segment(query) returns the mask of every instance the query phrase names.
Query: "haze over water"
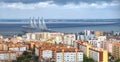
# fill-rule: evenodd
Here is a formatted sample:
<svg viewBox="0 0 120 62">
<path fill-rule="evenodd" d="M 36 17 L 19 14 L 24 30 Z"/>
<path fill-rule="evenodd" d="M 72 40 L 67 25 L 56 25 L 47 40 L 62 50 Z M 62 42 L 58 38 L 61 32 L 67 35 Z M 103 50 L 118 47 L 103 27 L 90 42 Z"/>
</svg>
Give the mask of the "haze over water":
<svg viewBox="0 0 120 62">
<path fill-rule="evenodd" d="M 46 19 L 45 21 L 48 28 L 49 29 L 53 30 L 54 31 L 69 33 L 75 33 L 80 32 L 84 30 L 96 30 L 109 32 L 112 31 L 120 31 L 120 19 L 109 19 L 103 20 L 105 19 L 100 19 L 94 20 L 96 19 L 91 20 L 87 20 L 77 19 L 76 20 L 70 19 L 56 19 L 50 20 L 52 19 Z M 1 19 L 0 22 L 0 34 L 5 34 L 18 33 L 22 33 L 24 29 L 22 26 L 29 25 L 28 22 L 30 20 L 22 19 L 23 20 L 19 19 L 12 19 L 14 20 L 8 19 Z M 17 24 L 15 23 L 17 20 Z"/>
</svg>

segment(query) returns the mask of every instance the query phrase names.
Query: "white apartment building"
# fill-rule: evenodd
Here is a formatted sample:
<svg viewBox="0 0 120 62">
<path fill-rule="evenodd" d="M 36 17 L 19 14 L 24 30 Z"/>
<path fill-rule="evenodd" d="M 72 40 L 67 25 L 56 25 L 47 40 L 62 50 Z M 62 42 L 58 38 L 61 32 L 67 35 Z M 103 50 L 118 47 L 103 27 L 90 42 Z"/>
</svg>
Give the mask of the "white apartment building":
<svg viewBox="0 0 120 62">
<path fill-rule="evenodd" d="M 26 46 L 23 46 L 19 47 L 9 47 L 9 50 L 12 51 L 23 52 L 27 50 L 27 47 Z"/>
<path fill-rule="evenodd" d="M 95 47 L 95 49 L 93 46 L 91 49 L 90 47 L 89 54 L 89 58 L 91 58 L 96 62 L 108 62 L 108 52 L 106 50 L 100 49 Z"/>
<path fill-rule="evenodd" d="M 45 60 L 46 59 L 52 58 L 52 54 L 53 56 L 52 51 L 53 50 L 43 50 L 42 52 L 42 56 Z"/>
<path fill-rule="evenodd" d="M 91 35 L 92 33 L 91 32 L 93 31 L 89 30 L 84 30 L 85 36 Z"/>
<path fill-rule="evenodd" d="M 35 32 L 33 33 L 27 33 L 26 36 L 26 40 L 29 40 L 27 41 L 31 40 L 35 40 L 46 41 L 50 41 L 52 43 L 57 43 L 57 44 L 62 42 L 63 38 L 62 38 L 64 35 L 64 33 L 56 32 Z"/>
<path fill-rule="evenodd" d="M 99 36 L 97 37 L 98 41 L 106 41 L 107 37 L 106 39 L 106 36 Z"/>
<path fill-rule="evenodd" d="M 106 36 L 99 36 L 95 39 L 91 39 L 87 41 L 94 46 L 99 47 L 97 48 L 101 48 L 102 44 L 102 42 L 106 42 Z"/>
<path fill-rule="evenodd" d="M 21 52 L 26 51 L 28 46 L 29 45 L 27 45 L 23 43 L 18 43 L 14 44 L 8 44 L 7 47 L 8 45 L 8 50 L 12 51 Z"/>
<path fill-rule="evenodd" d="M 8 51 L 0 51 L 0 61 L 9 60 L 7 61 L 16 60 L 16 52 Z"/>
<path fill-rule="evenodd" d="M 101 46 L 101 42 L 98 40 L 88 40 L 88 42 L 94 46 L 98 47 L 99 49 Z"/>
<path fill-rule="evenodd" d="M 73 41 L 74 42 L 76 38 L 75 34 L 65 34 L 64 37 L 64 44 L 71 45 L 73 45 Z"/>
<path fill-rule="evenodd" d="M 89 57 L 93 59 L 94 61 L 99 62 L 100 60 L 99 61 L 100 55 L 98 51 L 95 51 L 90 49 L 89 52 Z"/>
<path fill-rule="evenodd" d="M 89 56 L 89 48 L 93 46 L 90 44 L 84 43 L 80 44 L 79 42 L 79 48 L 88 58 Z"/>
<path fill-rule="evenodd" d="M 61 52 L 57 52 L 56 55 L 56 62 L 83 62 L 83 53 L 81 52 L 76 52 L 78 53 L 74 52 L 63 52 L 65 53 Z"/>
<path fill-rule="evenodd" d="M 87 55 L 87 46 L 85 45 L 79 45 L 80 50 L 86 55 Z"/>
</svg>

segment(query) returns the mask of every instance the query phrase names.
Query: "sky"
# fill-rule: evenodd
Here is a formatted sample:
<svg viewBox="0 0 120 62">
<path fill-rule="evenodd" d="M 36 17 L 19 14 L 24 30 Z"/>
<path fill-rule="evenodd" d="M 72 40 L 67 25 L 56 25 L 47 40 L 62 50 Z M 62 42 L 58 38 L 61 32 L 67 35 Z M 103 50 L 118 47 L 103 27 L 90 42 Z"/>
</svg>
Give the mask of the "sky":
<svg viewBox="0 0 120 62">
<path fill-rule="evenodd" d="M 46 19 L 113 19 L 120 18 L 120 0 L 0 0 L 0 19 L 22 19 L 32 17 L 44 17 Z"/>
</svg>

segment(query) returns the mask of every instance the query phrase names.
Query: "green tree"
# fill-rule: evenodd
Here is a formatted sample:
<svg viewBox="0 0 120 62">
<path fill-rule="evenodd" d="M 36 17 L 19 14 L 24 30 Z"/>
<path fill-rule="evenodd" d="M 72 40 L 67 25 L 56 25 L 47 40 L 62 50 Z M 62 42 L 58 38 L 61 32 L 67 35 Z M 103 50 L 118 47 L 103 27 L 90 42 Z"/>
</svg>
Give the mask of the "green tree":
<svg viewBox="0 0 120 62">
<path fill-rule="evenodd" d="M 90 59 L 89 57 L 88 62 L 94 62 L 94 61 L 91 57 Z"/>
<path fill-rule="evenodd" d="M 23 56 L 19 56 L 21 57 L 17 57 L 17 62 L 21 62 L 26 59 L 25 58 L 24 56 Z"/>
<path fill-rule="evenodd" d="M 30 62 L 30 60 L 32 57 L 31 53 L 26 51 L 25 51 L 22 53 L 24 54 L 19 57 L 17 57 L 17 62 Z"/>
<path fill-rule="evenodd" d="M 27 56 L 25 55 L 31 54 L 29 52 L 25 51 L 24 50 L 23 55 Z"/>
<path fill-rule="evenodd" d="M 83 57 L 83 62 L 93 62 L 95 61 L 91 58 L 88 58 L 85 54 Z"/>
<path fill-rule="evenodd" d="M 29 54 L 25 57 L 28 58 L 32 58 L 32 55 Z"/>
<path fill-rule="evenodd" d="M 118 60 L 115 60 L 115 62 L 120 62 L 120 59 L 116 59 Z"/>
</svg>

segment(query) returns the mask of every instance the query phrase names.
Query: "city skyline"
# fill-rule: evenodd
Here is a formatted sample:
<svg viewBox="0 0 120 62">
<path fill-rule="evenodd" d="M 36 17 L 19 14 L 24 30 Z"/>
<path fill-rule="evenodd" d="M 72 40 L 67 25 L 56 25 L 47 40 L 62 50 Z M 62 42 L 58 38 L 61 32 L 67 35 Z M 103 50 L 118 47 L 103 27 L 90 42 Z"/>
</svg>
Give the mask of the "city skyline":
<svg viewBox="0 0 120 62">
<path fill-rule="evenodd" d="M 32 16 L 37 17 L 42 17 L 42 16 L 47 19 L 113 19 L 120 18 L 120 9 L 119 4 L 120 6 L 120 1 L 118 0 L 95 0 L 97 1 L 89 0 L 63 0 L 65 1 L 61 0 L 33 0 L 35 1 L 31 0 L 27 1 L 25 0 L 0 0 L 0 19 L 22 19 L 32 17 Z"/>
<path fill-rule="evenodd" d="M 120 62 L 120 0 L 0 0 L 0 62 Z"/>
</svg>

